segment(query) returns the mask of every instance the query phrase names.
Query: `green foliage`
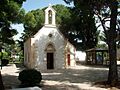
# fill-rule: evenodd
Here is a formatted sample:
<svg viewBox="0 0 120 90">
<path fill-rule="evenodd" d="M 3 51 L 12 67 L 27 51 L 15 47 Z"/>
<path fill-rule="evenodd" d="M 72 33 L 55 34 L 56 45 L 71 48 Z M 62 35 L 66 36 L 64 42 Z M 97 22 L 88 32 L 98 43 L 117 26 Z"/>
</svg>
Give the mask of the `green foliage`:
<svg viewBox="0 0 120 90">
<path fill-rule="evenodd" d="M 23 19 L 20 18 L 24 18 L 25 11 L 22 9 L 21 10 L 22 4 L 23 2 L 27 0 L 0 0 L 0 52 L 2 52 L 2 50 L 8 49 L 7 46 L 8 48 L 10 44 L 11 45 L 15 43 L 13 39 L 13 36 L 17 34 L 17 31 L 16 30 L 11 28 L 11 24 L 15 23 L 14 24 L 23 22 Z M 7 57 L 11 56 L 11 51 L 9 51 L 7 56 L 9 56 Z M 0 57 L 1 59 L 4 58 L 5 55 L 4 54 L 2 58 L 2 56 Z"/>
<path fill-rule="evenodd" d="M 43 26 L 44 20 L 44 14 L 43 10 L 39 9 L 35 10 L 33 10 L 29 12 L 25 15 L 24 24 L 25 31 L 24 29 L 24 31 L 25 33 L 24 32 L 22 39 L 23 37 L 25 41 L 28 37 L 29 37 L 33 35 Z"/>
<path fill-rule="evenodd" d="M 107 45 L 105 44 L 97 44 L 97 48 L 108 49 Z"/>
<path fill-rule="evenodd" d="M 73 43 L 77 49 L 78 50 L 84 50 L 92 48 L 96 46 L 97 42 L 97 38 L 99 34 L 95 25 L 95 21 L 94 14 L 90 12 L 89 8 L 87 6 L 85 11 L 84 8 L 85 10 L 85 5 L 84 7 L 80 7 L 79 9 L 74 8 L 70 9 L 71 14 L 70 17 L 71 18 L 63 19 L 63 22 L 61 24 L 60 30 L 62 30 L 63 34 L 65 34 L 71 43 Z"/>
<path fill-rule="evenodd" d="M 20 43 L 22 42 L 20 41 L 15 41 L 15 44 L 7 45 L 8 44 L 4 45 L 5 50 L 4 48 L 4 50 L 8 53 L 8 58 L 6 58 L 13 62 L 14 60 L 14 62 L 18 62 L 23 63 L 23 49 L 24 45 Z M 3 55 L 3 57 L 4 57 L 4 56 Z"/>
<path fill-rule="evenodd" d="M 18 79 L 21 81 L 22 87 L 27 87 L 34 86 L 38 85 L 41 81 L 42 80 L 42 76 L 40 72 L 34 69 L 26 69 L 22 71 L 19 73 L 19 75 Z"/>
<path fill-rule="evenodd" d="M 14 42 L 13 38 L 12 37 L 17 34 L 17 32 L 14 28 L 13 30 L 10 25 L 13 23 L 18 23 L 22 22 L 19 18 L 20 15 L 22 17 L 24 13 L 24 10 L 22 9 L 21 8 L 23 1 L 26 1 L 24 0 L 0 0 L 0 48 L 1 50 L 1 46 L 3 49 L 2 45 L 3 47 L 4 43 L 11 44 L 15 43 Z"/>
<path fill-rule="evenodd" d="M 58 26 L 61 25 L 61 24 L 65 18 L 66 21 L 66 19 L 70 19 L 71 17 L 70 18 L 71 15 L 70 8 L 67 7 L 63 5 L 58 5 L 60 4 L 53 6 L 53 7 L 56 11 L 56 22 Z"/>
<path fill-rule="evenodd" d="M 17 58 L 15 59 L 21 63 L 23 63 L 24 57 L 24 53 L 23 52 L 24 46 L 23 41 L 18 40 L 17 42 L 16 40 L 16 43 L 14 47 L 15 47 L 14 52 L 15 55 L 20 57 Z"/>
<path fill-rule="evenodd" d="M 5 52 L 0 52 L 0 58 L 2 55 L 2 59 L 9 59 L 8 53 L 4 51 Z"/>
</svg>

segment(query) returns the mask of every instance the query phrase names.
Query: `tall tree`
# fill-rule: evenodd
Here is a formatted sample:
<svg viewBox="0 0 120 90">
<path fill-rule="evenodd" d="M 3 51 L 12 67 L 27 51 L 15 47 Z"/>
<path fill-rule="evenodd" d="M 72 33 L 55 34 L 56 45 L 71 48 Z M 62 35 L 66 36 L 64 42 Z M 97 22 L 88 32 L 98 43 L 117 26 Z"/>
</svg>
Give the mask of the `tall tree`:
<svg viewBox="0 0 120 90">
<path fill-rule="evenodd" d="M 109 83 L 113 86 L 115 86 L 117 84 L 118 80 L 117 64 L 117 60 L 116 56 L 117 58 L 116 51 L 116 36 L 117 38 L 116 34 L 117 36 L 116 28 L 117 22 L 116 24 L 117 18 L 117 13 L 118 15 L 117 11 L 118 7 L 118 3 L 117 0 L 111 0 L 110 3 L 111 14 L 110 19 L 111 17 L 110 23 L 110 27 L 108 40 L 109 44 L 108 42 L 109 51 L 109 55 L 110 63 L 109 68 L 108 83 Z"/>
<path fill-rule="evenodd" d="M 97 14 L 99 19 L 100 19 L 102 25 L 106 36 L 107 38 L 107 42 L 109 49 L 109 56 L 110 62 L 109 67 L 108 82 L 111 86 L 115 86 L 117 84 L 118 80 L 117 64 L 116 53 L 116 36 L 117 38 L 116 34 L 117 36 L 116 28 L 117 22 L 116 24 L 117 18 L 117 16 L 118 12 L 117 14 L 118 5 L 118 1 L 116 0 L 109 0 L 111 1 L 105 0 L 83 0 L 85 1 L 81 0 L 63 0 L 67 2 L 67 3 L 74 2 L 75 7 L 78 7 L 79 3 L 84 2 L 84 4 L 88 4 L 90 6 L 91 10 L 91 12 L 94 12 L 94 14 Z M 104 19 L 99 16 L 100 13 L 98 13 L 104 9 L 105 8 L 109 8 L 111 13 L 110 16 L 110 28 L 106 28 L 105 25 Z"/>
<path fill-rule="evenodd" d="M 20 19 L 24 14 L 24 10 L 22 9 L 21 8 L 23 1 L 26 1 L 24 0 L 0 0 L 0 52 L 1 50 L 1 46 L 5 45 L 3 44 L 6 43 L 10 43 L 8 44 L 13 43 L 14 43 L 14 41 L 12 37 L 13 35 L 17 34 L 17 31 L 16 30 L 11 28 L 11 24 L 16 23 L 20 23 L 22 19 Z"/>
<path fill-rule="evenodd" d="M 97 29 L 95 25 L 95 19 L 94 14 L 95 13 L 91 12 L 90 8 L 91 10 L 90 6 L 81 2 L 82 3 L 76 3 L 79 4 L 75 6 L 77 7 L 73 7 L 71 10 L 71 16 L 72 17 L 68 18 L 65 22 L 64 19 L 61 25 L 62 27 L 62 31 L 67 35 L 64 35 L 69 37 L 66 37 L 70 40 L 69 41 L 73 43 L 77 48 L 77 50 L 84 50 L 88 49 L 93 48 L 96 46 L 98 40 L 97 37 L 99 33 L 99 31 L 97 31 Z"/>
<path fill-rule="evenodd" d="M 19 18 L 22 17 L 24 13 L 24 11 L 25 10 L 21 9 L 23 1 L 27 1 L 25 0 L 0 0 L 0 52 L 1 52 L 4 45 L 4 43 L 10 44 L 15 42 L 14 41 L 12 37 L 14 35 L 17 33 L 16 30 L 11 28 L 11 24 L 14 23 L 20 23 L 22 19 Z M 1 85 L 4 85 L 0 82 L 0 86 L 1 86 L 0 88 L 2 89 L 2 86 Z M 2 79 L 0 76 L 0 80 L 1 81 L 2 81 Z"/>
<path fill-rule="evenodd" d="M 23 17 L 25 12 L 24 9 L 21 9 L 23 1 L 26 1 L 24 0 L 0 0 L 0 52 L 3 50 L 1 49 L 5 47 L 4 46 L 5 42 L 7 44 L 12 44 L 14 43 L 13 36 L 17 34 L 17 31 L 16 30 L 11 28 L 11 24 L 16 23 L 21 23 L 23 19 L 20 17 Z"/>
<path fill-rule="evenodd" d="M 22 41 L 25 41 L 30 37 L 34 35 L 42 26 L 44 23 L 44 11 L 40 9 L 36 9 L 38 10 L 34 10 L 27 12 L 29 13 L 26 13 L 24 20 L 24 32 L 21 38 L 22 39 L 24 40 Z"/>
</svg>

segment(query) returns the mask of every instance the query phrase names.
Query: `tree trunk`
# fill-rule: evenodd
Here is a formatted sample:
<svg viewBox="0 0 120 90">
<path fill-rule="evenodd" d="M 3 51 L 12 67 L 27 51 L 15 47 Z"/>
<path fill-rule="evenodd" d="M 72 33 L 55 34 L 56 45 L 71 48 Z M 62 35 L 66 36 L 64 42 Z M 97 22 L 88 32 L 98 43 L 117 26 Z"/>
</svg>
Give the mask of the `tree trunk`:
<svg viewBox="0 0 120 90">
<path fill-rule="evenodd" d="M 1 70 L 0 72 L 0 90 L 5 90 L 4 87 L 2 79 Z"/>
<path fill-rule="evenodd" d="M 115 86 L 116 85 L 118 81 L 118 76 L 117 65 L 117 61 L 116 46 L 116 26 L 117 14 L 118 2 L 115 0 L 111 0 L 110 5 L 111 12 L 111 16 L 109 17 L 111 17 L 110 24 L 109 36 L 108 40 L 109 54 L 109 58 L 110 62 L 109 67 L 108 79 L 108 83 L 112 86 Z"/>
<path fill-rule="evenodd" d="M 0 60 L 1 64 L 0 65 L 2 70 L 2 59 L 3 55 L 2 50 L 2 46 L 0 46 L 0 54 L 1 52 Z"/>
</svg>

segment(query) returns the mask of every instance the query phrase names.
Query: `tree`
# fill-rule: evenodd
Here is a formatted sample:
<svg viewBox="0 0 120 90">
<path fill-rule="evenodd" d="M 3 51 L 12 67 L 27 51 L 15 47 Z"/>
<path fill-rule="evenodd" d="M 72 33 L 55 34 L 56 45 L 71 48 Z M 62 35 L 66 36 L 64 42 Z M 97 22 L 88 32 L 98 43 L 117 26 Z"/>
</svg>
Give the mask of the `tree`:
<svg viewBox="0 0 120 90">
<path fill-rule="evenodd" d="M 115 86 L 117 84 L 118 80 L 117 64 L 117 60 L 116 56 L 117 58 L 116 51 L 116 39 L 117 35 L 116 37 L 117 33 L 116 30 L 116 26 L 117 22 L 116 24 L 117 18 L 117 14 L 118 4 L 117 0 L 111 0 L 110 4 L 111 14 L 110 19 L 111 17 L 110 24 L 110 28 L 108 40 L 109 54 L 110 63 L 109 68 L 108 83 L 112 84 L 111 85 L 111 86 Z"/>
<path fill-rule="evenodd" d="M 116 0 L 109 0 L 111 1 L 105 0 L 83 0 L 85 1 L 81 0 L 64 0 L 65 1 L 68 3 L 72 2 L 73 1 L 76 8 L 77 6 L 78 8 L 79 3 L 84 2 L 84 4 L 86 4 L 90 6 L 91 10 L 91 12 L 95 12 L 93 13 L 99 16 L 98 17 L 100 20 L 104 30 L 106 37 L 109 50 L 109 55 L 110 63 L 109 68 L 108 81 L 107 79 L 108 83 L 109 84 L 112 86 L 115 86 L 117 84 L 118 80 L 117 64 L 116 57 L 116 38 L 117 32 L 116 28 L 117 22 L 116 24 L 117 18 L 117 16 L 118 12 L 117 14 L 118 5 L 118 1 Z M 110 16 L 110 28 L 106 28 L 104 20 L 105 18 L 104 19 L 100 17 L 100 11 L 102 11 L 106 8 L 109 8 L 111 13 Z"/>
<path fill-rule="evenodd" d="M 71 11 L 71 15 L 69 19 L 68 17 L 67 20 L 66 19 L 65 21 L 63 17 L 63 21 L 61 24 L 61 27 L 60 27 L 63 33 L 64 34 L 65 34 L 71 43 L 73 43 L 77 49 L 78 50 L 86 50 L 92 48 L 94 48 L 96 45 L 98 41 L 98 38 L 97 37 L 99 33 L 99 31 L 97 31 L 97 29 L 95 25 L 95 21 L 94 23 L 95 20 L 94 13 L 90 12 L 91 11 L 88 5 L 83 4 L 85 5 L 82 4 L 84 3 L 78 3 L 80 4 L 76 6 L 78 7 L 75 7 L 71 8 L 70 13 Z"/>
<path fill-rule="evenodd" d="M 40 9 L 36 9 L 38 10 L 33 10 L 28 12 L 25 16 L 24 21 L 24 29 L 25 27 L 24 32 L 21 38 L 24 40 L 22 41 L 25 41 L 30 37 L 34 35 L 42 26 L 44 22 L 44 11 Z"/>
<path fill-rule="evenodd" d="M 16 23 L 21 23 L 23 19 L 19 19 L 24 16 L 25 11 L 22 9 L 21 8 L 23 1 L 26 1 L 24 0 L 1 0 L 0 3 L 0 52 L 2 52 L 3 47 L 4 49 L 4 44 L 9 44 L 7 45 L 14 44 L 13 36 L 17 34 L 17 31 L 16 30 L 11 28 L 11 24 Z M 1 58 L 2 60 L 2 57 Z"/>
<path fill-rule="evenodd" d="M 2 79 L 1 71 L 0 73 L 0 88 L 1 90 L 5 90 Z"/>
<path fill-rule="evenodd" d="M 25 0 L 0 0 L 0 52 L 2 52 L 2 48 L 5 48 L 3 47 L 6 42 L 6 44 L 10 44 L 14 43 L 14 41 L 12 37 L 13 35 L 17 34 L 16 30 L 11 28 L 10 24 L 11 25 L 13 23 L 20 23 L 22 19 L 18 18 L 21 17 L 22 17 L 24 13 L 24 10 L 22 9 L 21 8 L 23 1 L 27 1 Z M 3 84 L 1 83 L 3 82 L 0 82 L 0 85 L 2 85 L 0 88 L 2 89 Z M 2 80 L 2 79 L 0 76 L 0 81 L 3 81 Z"/>
<path fill-rule="evenodd" d="M 0 52 L 1 50 L 1 49 L 5 42 L 6 43 L 10 44 L 14 43 L 14 41 L 12 37 L 13 35 L 17 34 L 17 31 L 16 30 L 11 28 L 11 24 L 14 23 L 18 23 L 22 22 L 22 19 L 20 19 L 24 14 L 24 10 L 22 9 L 21 8 L 23 1 L 26 1 L 24 0 L 1 0 L 0 3 Z"/>
</svg>

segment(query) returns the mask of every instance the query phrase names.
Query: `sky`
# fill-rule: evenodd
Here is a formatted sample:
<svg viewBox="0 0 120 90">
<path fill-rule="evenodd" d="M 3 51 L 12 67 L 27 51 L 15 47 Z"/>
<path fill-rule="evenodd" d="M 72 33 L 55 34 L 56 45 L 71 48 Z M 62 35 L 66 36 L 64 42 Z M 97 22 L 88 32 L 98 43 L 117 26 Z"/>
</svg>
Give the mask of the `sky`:
<svg viewBox="0 0 120 90">
<path fill-rule="evenodd" d="M 26 0 L 26 2 L 24 2 L 22 8 L 24 8 L 26 12 L 33 10 L 39 9 L 40 8 L 41 9 L 48 6 L 49 4 L 53 5 L 58 4 L 62 4 L 68 6 L 70 5 L 68 5 L 62 0 Z M 21 33 L 23 33 L 24 28 L 22 24 L 18 24 L 20 25 L 17 24 L 15 25 L 11 25 L 12 28 L 17 29 L 17 30 L 19 34 L 18 34 L 15 36 L 14 37 L 15 40 L 19 39 L 20 36 L 21 38 Z"/>
<path fill-rule="evenodd" d="M 21 8 L 24 8 L 27 12 L 31 10 L 34 10 L 40 8 L 46 7 L 50 4 L 55 5 L 55 4 L 59 4 L 68 5 L 62 0 L 25 0 L 27 1 L 23 3 L 23 7 Z"/>
</svg>

